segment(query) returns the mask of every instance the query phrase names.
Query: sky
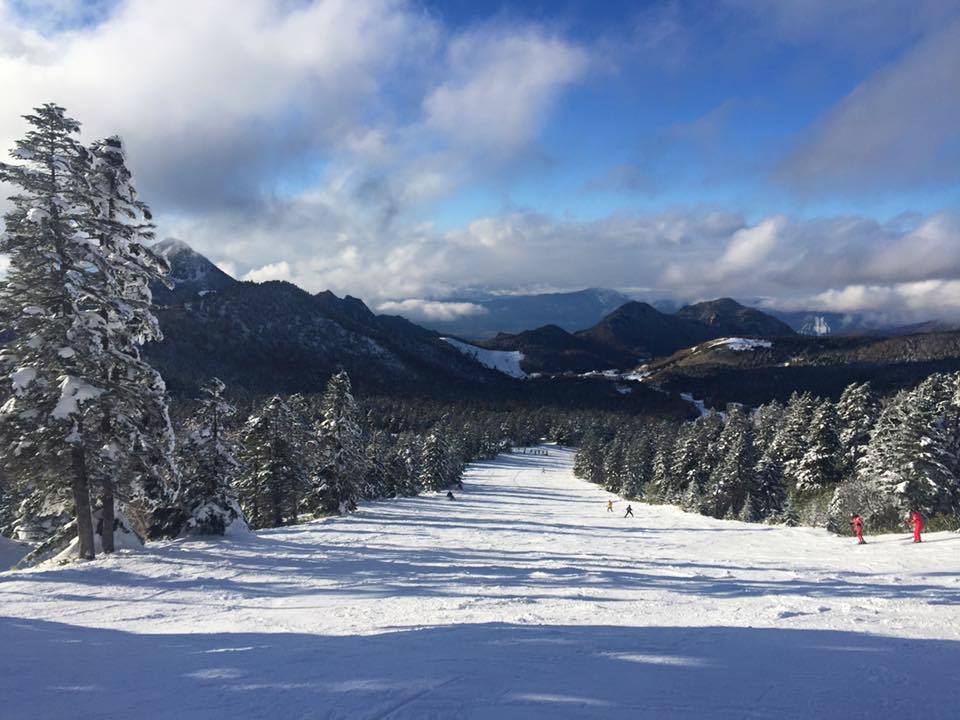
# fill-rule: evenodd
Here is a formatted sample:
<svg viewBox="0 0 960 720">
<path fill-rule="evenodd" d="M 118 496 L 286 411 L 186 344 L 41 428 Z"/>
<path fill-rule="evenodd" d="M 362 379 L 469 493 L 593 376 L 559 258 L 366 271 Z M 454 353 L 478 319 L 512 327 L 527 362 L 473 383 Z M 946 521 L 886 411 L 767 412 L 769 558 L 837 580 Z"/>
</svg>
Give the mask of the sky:
<svg viewBox="0 0 960 720">
<path fill-rule="evenodd" d="M 729 295 L 773 308 L 885 312 L 913 319 L 960 317 L 960 0 L 659 0 L 655 1 L 321 0 L 0 0 L 0 144 L 8 148 L 26 130 L 21 115 L 42 102 L 56 101 L 82 123 L 84 140 L 121 134 L 141 197 L 153 207 L 159 235 L 184 240 L 236 277 L 255 281 L 288 280 L 305 288 L 359 296 L 375 308 L 403 306 L 412 320 L 476 312 L 476 295 L 611 287 L 648 299 L 697 300 Z"/>
</svg>

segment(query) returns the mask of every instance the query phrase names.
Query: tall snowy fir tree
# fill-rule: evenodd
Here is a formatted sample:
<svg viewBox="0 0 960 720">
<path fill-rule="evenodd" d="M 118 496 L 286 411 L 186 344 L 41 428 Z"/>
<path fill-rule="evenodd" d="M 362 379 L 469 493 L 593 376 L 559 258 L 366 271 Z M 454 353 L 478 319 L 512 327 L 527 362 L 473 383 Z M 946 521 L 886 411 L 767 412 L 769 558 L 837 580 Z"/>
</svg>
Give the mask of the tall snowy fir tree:
<svg viewBox="0 0 960 720">
<path fill-rule="evenodd" d="M 201 535 L 223 535 L 228 529 L 245 531 L 246 523 L 233 487 L 241 471 L 237 446 L 231 437 L 225 424 L 237 409 L 224 398 L 225 384 L 214 377 L 202 387 L 199 408 L 187 424 L 187 432 L 179 447 L 179 465 L 183 482 L 179 501 L 186 514 L 185 533 Z"/>
<path fill-rule="evenodd" d="M 703 500 L 706 506 L 712 508 L 710 512 L 716 517 L 732 516 L 737 514 L 748 500 L 753 503 L 751 495 L 754 481 L 754 449 L 751 426 L 745 410 L 739 406 L 734 406 L 729 410 L 726 422 L 716 444 L 716 453 L 718 460 L 709 478 Z M 753 516 L 745 519 L 754 520 Z"/>
<path fill-rule="evenodd" d="M 314 513 L 335 513 L 344 514 L 355 509 L 367 469 L 367 465 L 358 418 L 356 403 L 353 397 L 350 380 L 346 372 L 342 371 L 329 378 L 321 403 L 321 418 L 317 430 L 318 467 L 314 490 L 306 500 L 307 510 Z"/>
<path fill-rule="evenodd" d="M 881 409 L 879 399 L 867 382 L 860 384 L 852 384 L 844 390 L 837 404 L 837 413 L 840 430 L 839 436 L 842 458 L 842 471 L 845 476 L 851 475 L 855 472 L 869 441 L 871 431 L 878 418 Z"/>
<path fill-rule="evenodd" d="M 301 501 L 311 485 L 310 445 L 304 433 L 301 420 L 287 402 L 279 396 L 275 396 L 262 404 L 248 420 L 242 432 L 240 461 L 243 467 L 235 485 L 243 512 L 250 526 L 255 529 L 280 526 L 296 522 Z"/>
<path fill-rule="evenodd" d="M 165 482 L 178 478 L 173 456 L 175 441 L 169 418 L 165 385 L 158 372 L 143 359 L 140 348 L 145 342 L 163 339 L 158 322 L 152 311 L 151 282 L 164 282 L 169 269 L 165 260 L 145 245 L 153 236 L 150 210 L 138 197 L 126 165 L 123 146 L 119 138 L 111 137 L 94 143 L 90 148 L 90 166 L 87 175 L 90 210 L 88 233 L 109 261 L 108 281 L 112 294 L 105 303 L 105 343 L 100 385 L 105 391 L 101 399 L 99 433 L 90 435 L 95 444 L 87 449 L 95 470 L 93 474 L 101 488 L 101 533 L 104 552 L 113 551 L 115 496 L 124 501 L 144 504 L 149 512 L 172 502 L 176 489 Z"/>
<path fill-rule="evenodd" d="M 817 490 L 834 485 L 841 480 L 843 469 L 843 457 L 839 434 L 838 422 L 835 406 L 827 400 L 820 403 L 814 412 L 805 439 L 805 449 L 793 466 L 793 476 L 796 483 L 796 488 L 799 492 Z"/>
<path fill-rule="evenodd" d="M 119 147 L 106 140 L 88 151 L 75 138 L 80 126 L 58 106 L 48 103 L 25 117 L 31 128 L 11 152 L 18 164 L 0 164 L 0 179 L 20 189 L 11 199 L 15 208 L 5 216 L 6 230 L 0 248 L 9 258 L 9 271 L 0 288 L 0 321 L 13 336 L 0 356 L 12 382 L 13 394 L 0 411 L 4 431 L 12 439 L 16 454 L 35 454 L 44 458 L 43 471 L 29 472 L 20 479 L 41 502 L 61 497 L 68 477 L 80 558 L 91 559 L 95 552 L 92 494 L 94 482 L 102 486 L 104 550 L 112 550 L 114 479 L 120 479 L 126 500 L 141 494 L 143 479 L 171 462 L 172 437 L 166 412 L 165 388 L 158 374 L 139 357 L 139 344 L 159 336 L 146 284 L 163 275 L 167 266 L 140 242 L 150 237 L 146 208 L 136 199 Z"/>
</svg>

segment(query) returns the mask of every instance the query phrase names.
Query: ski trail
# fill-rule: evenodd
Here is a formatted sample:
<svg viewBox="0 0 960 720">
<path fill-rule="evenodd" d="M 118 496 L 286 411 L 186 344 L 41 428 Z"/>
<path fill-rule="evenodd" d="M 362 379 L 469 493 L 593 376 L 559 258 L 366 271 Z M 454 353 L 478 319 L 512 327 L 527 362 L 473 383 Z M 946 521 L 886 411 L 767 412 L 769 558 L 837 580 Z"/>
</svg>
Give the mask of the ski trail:
<svg viewBox="0 0 960 720">
<path fill-rule="evenodd" d="M 573 451 L 550 446 L 550 456 L 507 455 L 469 467 L 455 503 L 440 494 L 365 504 L 352 516 L 259 532 L 246 538 L 176 541 L 79 565 L 0 574 L 0 693 L 4 717 L 144 717 L 181 720 L 248 717 L 419 718 L 833 718 L 915 717 L 912 698 L 952 698 L 960 655 L 960 535 L 934 532 L 921 547 L 903 543 L 904 535 L 872 537 L 861 547 L 817 529 L 774 527 L 713 520 L 670 507 L 633 504 L 636 518 L 622 518 L 626 502 L 615 497 L 617 513 L 605 511 L 609 494 L 572 476 Z M 950 702 L 924 703 L 924 718 L 955 718 Z"/>
</svg>

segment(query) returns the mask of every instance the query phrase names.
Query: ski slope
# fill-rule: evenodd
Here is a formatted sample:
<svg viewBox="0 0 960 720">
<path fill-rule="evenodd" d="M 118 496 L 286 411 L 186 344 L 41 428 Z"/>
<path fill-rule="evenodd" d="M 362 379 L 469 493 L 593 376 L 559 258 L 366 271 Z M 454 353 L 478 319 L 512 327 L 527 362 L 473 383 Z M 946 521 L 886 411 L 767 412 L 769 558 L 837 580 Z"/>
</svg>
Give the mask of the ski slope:
<svg viewBox="0 0 960 720">
<path fill-rule="evenodd" d="M 917 547 L 905 535 L 872 537 L 865 547 L 816 529 L 770 527 L 712 520 L 671 508 L 634 505 L 636 518 L 623 518 L 624 501 L 606 513 L 608 494 L 571 476 L 572 452 L 550 448 L 548 457 L 514 454 L 471 467 L 455 503 L 436 495 L 364 505 L 354 516 L 258 533 L 242 540 L 179 541 L 86 564 L 0 575 L 0 718 L 232 718 L 508 718 L 957 718 L 956 683 L 960 673 L 960 534 L 933 534 Z"/>
</svg>

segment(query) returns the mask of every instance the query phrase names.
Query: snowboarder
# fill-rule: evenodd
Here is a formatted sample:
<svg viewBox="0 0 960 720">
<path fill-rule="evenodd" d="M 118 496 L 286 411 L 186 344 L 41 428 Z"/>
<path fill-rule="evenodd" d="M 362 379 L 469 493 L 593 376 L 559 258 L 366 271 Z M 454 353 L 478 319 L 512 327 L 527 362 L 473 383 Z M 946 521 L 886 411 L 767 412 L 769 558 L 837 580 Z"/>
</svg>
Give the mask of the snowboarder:
<svg viewBox="0 0 960 720">
<path fill-rule="evenodd" d="M 448 500 L 454 500 L 456 499 L 452 491 L 448 491 L 446 496 Z"/>
<path fill-rule="evenodd" d="M 853 527 L 859 544 L 865 544 L 865 541 L 863 537 L 863 520 L 857 513 L 851 513 L 851 524 Z"/>
<path fill-rule="evenodd" d="M 913 542 L 918 543 L 922 542 L 921 534 L 925 524 L 923 517 L 918 510 L 914 509 L 911 512 L 908 524 L 913 526 L 914 538 Z"/>
<path fill-rule="evenodd" d="M 608 500 L 607 507 L 607 511 L 609 512 L 613 512 L 613 502 L 612 500 Z"/>
<path fill-rule="evenodd" d="M 632 506 L 628 505 L 626 509 L 626 513 L 625 513 L 624 517 L 634 517 L 633 511 L 632 510 Z"/>
</svg>

